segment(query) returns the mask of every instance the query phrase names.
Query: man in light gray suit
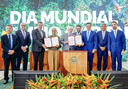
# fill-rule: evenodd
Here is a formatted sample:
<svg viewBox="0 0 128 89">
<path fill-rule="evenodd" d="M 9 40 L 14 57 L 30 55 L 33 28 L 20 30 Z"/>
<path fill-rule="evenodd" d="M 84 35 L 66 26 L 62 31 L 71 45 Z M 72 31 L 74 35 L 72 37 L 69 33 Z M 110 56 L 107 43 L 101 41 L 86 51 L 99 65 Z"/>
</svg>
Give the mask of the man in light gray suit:
<svg viewBox="0 0 128 89">
<path fill-rule="evenodd" d="M 45 32 L 43 31 L 42 30 L 43 23 L 42 22 L 38 22 L 37 29 L 33 30 L 32 33 L 33 42 L 32 45 L 32 50 L 34 61 L 34 70 L 37 70 L 38 57 L 39 59 L 39 70 L 43 70 L 43 66 L 44 54 L 46 46 L 44 43 L 44 39 L 46 36 L 45 37 Z"/>
<path fill-rule="evenodd" d="M 74 50 L 74 46 L 70 46 L 68 45 L 69 41 L 68 40 L 68 36 L 73 36 L 75 35 L 71 32 L 73 32 L 73 28 L 72 27 L 68 27 L 67 29 L 68 33 L 65 33 L 62 35 L 61 42 L 63 45 L 62 51 L 63 49 L 63 51 Z"/>
</svg>

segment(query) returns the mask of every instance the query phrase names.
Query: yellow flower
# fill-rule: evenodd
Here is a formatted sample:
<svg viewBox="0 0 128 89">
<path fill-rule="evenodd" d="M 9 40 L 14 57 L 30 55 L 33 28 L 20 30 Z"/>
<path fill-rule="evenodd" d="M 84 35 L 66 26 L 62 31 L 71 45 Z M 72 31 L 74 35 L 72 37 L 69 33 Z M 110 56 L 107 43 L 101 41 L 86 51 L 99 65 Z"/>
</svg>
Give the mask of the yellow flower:
<svg viewBox="0 0 128 89">
<path fill-rule="evenodd" d="M 49 82 L 50 86 L 52 86 L 57 83 L 58 80 L 53 80 L 54 73 L 53 75 L 52 73 L 51 80 L 45 79 Z"/>
</svg>

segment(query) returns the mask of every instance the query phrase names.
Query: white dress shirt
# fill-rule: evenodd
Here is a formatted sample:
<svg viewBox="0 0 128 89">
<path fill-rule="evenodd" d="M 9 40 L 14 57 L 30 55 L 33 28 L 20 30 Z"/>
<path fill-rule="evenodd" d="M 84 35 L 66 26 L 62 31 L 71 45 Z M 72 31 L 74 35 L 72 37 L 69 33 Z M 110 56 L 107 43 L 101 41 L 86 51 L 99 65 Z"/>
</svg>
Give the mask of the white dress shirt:
<svg viewBox="0 0 128 89">
<path fill-rule="evenodd" d="M 102 31 L 102 35 L 103 39 L 104 39 L 106 31 Z"/>
</svg>

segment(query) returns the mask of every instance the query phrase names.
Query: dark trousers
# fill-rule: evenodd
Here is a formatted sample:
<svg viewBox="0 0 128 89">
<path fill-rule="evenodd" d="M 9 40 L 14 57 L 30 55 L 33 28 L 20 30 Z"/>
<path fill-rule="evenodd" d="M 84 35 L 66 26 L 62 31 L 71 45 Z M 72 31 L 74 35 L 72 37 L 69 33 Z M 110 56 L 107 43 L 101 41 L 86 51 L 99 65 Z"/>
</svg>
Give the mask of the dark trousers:
<svg viewBox="0 0 128 89">
<path fill-rule="evenodd" d="M 27 70 L 28 58 L 28 52 L 30 51 L 28 51 L 24 53 L 21 49 L 19 53 L 18 53 L 16 65 L 17 69 L 20 70 L 21 59 L 23 58 L 23 70 Z"/>
<path fill-rule="evenodd" d="M 43 70 L 43 66 L 44 58 L 44 54 L 45 50 L 40 51 L 42 52 L 34 52 L 33 50 L 32 54 L 33 52 L 34 64 L 34 70 L 38 70 L 37 69 L 38 57 L 39 59 L 39 70 Z"/>
<path fill-rule="evenodd" d="M 121 52 L 116 51 L 112 53 L 111 51 L 112 63 L 112 70 L 115 71 L 116 69 L 116 59 L 117 57 L 118 66 L 117 70 L 120 71 L 121 71 L 122 67 L 122 57 Z"/>
<path fill-rule="evenodd" d="M 13 79 L 13 70 L 16 70 L 16 58 L 14 58 L 11 56 L 7 57 L 9 58 L 4 59 L 4 80 L 8 80 L 9 79 L 8 75 L 9 69 L 9 65 L 11 61 L 12 74 L 12 81 Z"/>
<path fill-rule="evenodd" d="M 107 67 L 108 59 L 108 52 L 106 48 L 103 52 L 100 48 L 99 50 L 98 48 L 97 53 L 98 60 L 97 65 L 97 69 L 100 70 L 101 70 L 101 65 L 102 57 L 103 55 L 103 70 L 105 71 Z"/>
<path fill-rule="evenodd" d="M 88 56 L 89 66 L 89 74 L 91 74 L 93 61 L 94 53 L 90 52 L 88 52 Z"/>
</svg>

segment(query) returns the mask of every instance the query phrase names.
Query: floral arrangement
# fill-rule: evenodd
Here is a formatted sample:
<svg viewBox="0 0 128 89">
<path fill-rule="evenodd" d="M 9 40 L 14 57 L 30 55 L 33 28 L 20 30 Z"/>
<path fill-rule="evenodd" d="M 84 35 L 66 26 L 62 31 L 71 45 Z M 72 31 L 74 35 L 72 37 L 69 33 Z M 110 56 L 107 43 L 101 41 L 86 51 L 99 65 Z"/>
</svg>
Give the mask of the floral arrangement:
<svg viewBox="0 0 128 89">
<path fill-rule="evenodd" d="M 103 78 L 103 74 L 99 75 L 99 74 L 98 72 L 98 76 L 95 76 L 93 73 L 91 76 L 85 73 L 86 74 L 84 74 L 81 76 L 69 74 L 66 75 L 68 76 L 63 77 L 65 76 L 58 74 L 54 74 L 56 75 L 52 74 L 51 77 L 47 73 L 47 76 L 43 76 L 42 79 L 40 75 L 38 78 L 36 74 L 36 82 L 35 82 L 31 80 L 29 81 L 28 79 L 27 82 L 26 89 L 114 89 L 119 86 L 120 86 L 120 84 L 112 86 L 110 86 L 111 84 L 110 82 L 113 80 L 114 76 L 109 80 L 109 78 L 110 74 L 106 74 Z"/>
</svg>

